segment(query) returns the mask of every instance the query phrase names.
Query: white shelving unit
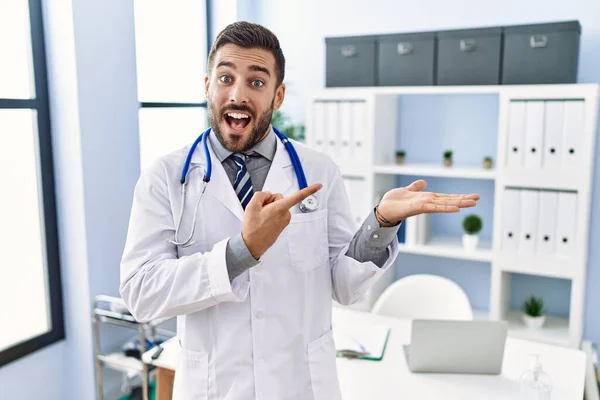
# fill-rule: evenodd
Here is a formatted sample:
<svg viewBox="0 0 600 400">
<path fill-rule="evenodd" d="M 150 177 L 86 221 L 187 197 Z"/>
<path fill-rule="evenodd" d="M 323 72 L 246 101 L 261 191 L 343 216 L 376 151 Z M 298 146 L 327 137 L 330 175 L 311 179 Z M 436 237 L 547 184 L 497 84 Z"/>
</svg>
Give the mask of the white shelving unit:
<svg viewBox="0 0 600 400">
<path fill-rule="evenodd" d="M 475 312 L 478 318 L 508 320 L 510 335 L 578 348 L 582 339 L 588 247 L 589 221 L 594 165 L 595 138 L 597 132 L 599 84 L 559 84 L 553 85 L 448 86 L 327 88 L 312 95 L 309 100 L 306 137 L 308 145 L 329 154 L 340 167 L 345 179 L 357 226 L 385 192 L 396 186 L 397 177 L 403 175 L 423 178 L 468 179 L 494 182 L 492 241 L 481 241 L 476 251 L 465 251 L 459 237 L 431 237 L 419 244 L 400 244 L 401 252 L 420 255 L 466 260 L 486 263 L 491 267 L 490 296 L 490 310 Z M 493 169 L 468 166 L 445 167 L 441 164 L 395 164 L 398 132 L 398 100 L 401 96 L 418 95 L 480 95 L 494 95 L 498 98 L 496 144 Z M 520 311 L 510 308 L 511 279 L 514 273 L 570 280 L 569 318 L 548 317 L 542 330 L 530 330 L 522 324 Z M 368 310 L 381 293 L 394 279 L 388 275 L 356 308 Z M 508 194 L 517 192 L 518 205 L 510 204 Z M 538 237 L 538 231 L 553 229 L 552 234 Z M 551 212 L 556 218 L 538 218 L 541 214 Z M 536 226 L 533 237 L 527 233 Z"/>
<path fill-rule="evenodd" d="M 455 167 L 449 168 L 436 165 L 420 164 L 392 165 L 375 165 L 373 168 L 373 172 L 377 174 L 400 175 L 415 175 L 433 177 L 461 178 L 466 179 L 487 179 L 491 180 L 495 179 L 495 171 L 474 167 Z"/>
</svg>

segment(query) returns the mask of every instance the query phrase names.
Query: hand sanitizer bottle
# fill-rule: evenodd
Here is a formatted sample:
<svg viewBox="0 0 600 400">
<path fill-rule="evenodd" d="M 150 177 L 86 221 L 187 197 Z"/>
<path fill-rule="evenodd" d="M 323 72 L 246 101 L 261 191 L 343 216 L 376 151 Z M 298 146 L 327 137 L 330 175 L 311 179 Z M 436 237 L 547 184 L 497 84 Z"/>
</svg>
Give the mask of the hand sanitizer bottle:
<svg viewBox="0 0 600 400">
<path fill-rule="evenodd" d="M 551 400 L 552 381 L 549 375 L 544 371 L 541 363 L 539 360 L 539 354 L 532 354 L 535 358 L 530 369 L 525 370 L 522 375 L 520 381 L 520 400 Z"/>
</svg>

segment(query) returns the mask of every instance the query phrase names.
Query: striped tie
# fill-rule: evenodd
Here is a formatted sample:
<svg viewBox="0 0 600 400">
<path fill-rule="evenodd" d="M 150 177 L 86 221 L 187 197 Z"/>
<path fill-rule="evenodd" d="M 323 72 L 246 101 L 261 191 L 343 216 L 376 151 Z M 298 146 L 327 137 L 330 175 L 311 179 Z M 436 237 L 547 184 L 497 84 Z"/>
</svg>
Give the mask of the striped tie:
<svg viewBox="0 0 600 400">
<path fill-rule="evenodd" d="M 232 157 L 237 167 L 236 176 L 233 187 L 244 210 L 245 209 L 251 198 L 253 194 L 253 189 L 252 184 L 249 173 L 246 167 L 245 160 L 246 155 L 240 154 L 233 154 Z"/>
</svg>

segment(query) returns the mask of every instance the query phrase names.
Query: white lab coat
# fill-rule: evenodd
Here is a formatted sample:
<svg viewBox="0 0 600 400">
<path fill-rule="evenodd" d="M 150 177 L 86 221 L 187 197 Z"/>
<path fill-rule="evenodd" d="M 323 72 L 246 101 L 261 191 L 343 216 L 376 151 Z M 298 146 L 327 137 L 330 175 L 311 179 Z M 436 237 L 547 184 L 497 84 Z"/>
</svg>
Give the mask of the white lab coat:
<svg viewBox="0 0 600 400">
<path fill-rule="evenodd" d="M 271 248 L 261 257 L 260 264 L 244 272 L 230 283 L 227 272 L 225 252 L 228 238 L 241 232 L 243 211 L 224 169 L 211 149 L 213 171 L 211 180 L 199 205 L 195 234 L 198 245 L 188 248 L 177 248 L 165 240 L 172 237 L 181 205 L 180 174 L 189 146 L 159 159 L 143 172 L 135 189 L 129 231 L 122 260 L 120 293 L 135 318 L 142 321 L 176 315 L 181 356 L 176 369 L 173 398 L 189 400 L 286 400 L 334 400 L 340 398 L 335 351 L 331 328 L 332 298 L 342 304 L 350 304 L 360 299 L 366 291 L 392 265 L 398 251 L 396 239 L 389 247 L 390 255 L 382 269 L 370 262 L 362 263 L 344 255 L 355 231 L 349 202 L 339 170 L 327 155 L 315 151 L 299 143 L 295 143 L 308 183 L 323 183 L 323 188 L 316 194 L 319 204 L 318 211 L 303 213 L 293 206 L 291 221 Z M 278 139 L 277 150 L 263 189 L 288 195 L 298 190 L 297 180 L 287 151 Z M 180 240 L 188 236 L 204 168 L 198 168 L 191 173 L 180 236 Z M 192 158 L 192 164 L 206 165 L 203 148 L 199 145 Z"/>
</svg>

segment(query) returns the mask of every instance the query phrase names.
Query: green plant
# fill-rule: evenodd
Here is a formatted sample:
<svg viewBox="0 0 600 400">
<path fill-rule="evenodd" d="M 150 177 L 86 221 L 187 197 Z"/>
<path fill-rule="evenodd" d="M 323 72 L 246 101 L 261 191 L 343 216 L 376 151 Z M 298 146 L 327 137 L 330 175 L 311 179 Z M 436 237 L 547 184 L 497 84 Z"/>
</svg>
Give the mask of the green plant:
<svg viewBox="0 0 600 400">
<path fill-rule="evenodd" d="M 405 156 L 405 151 L 399 150 L 397 151 L 396 152 L 396 156 L 403 157 Z"/>
<path fill-rule="evenodd" d="M 289 120 L 291 119 L 279 110 L 274 110 L 272 115 L 271 124 L 278 129 L 285 135 L 289 138 L 295 140 L 303 142 L 305 138 L 305 126 L 301 124 L 295 125 Z"/>
<path fill-rule="evenodd" d="M 538 317 L 543 315 L 545 310 L 544 309 L 544 300 L 540 297 L 531 296 L 525 300 L 522 305 L 522 311 L 527 315 L 534 317 Z"/>
<path fill-rule="evenodd" d="M 480 232 L 482 228 L 482 221 L 480 217 L 474 214 L 471 214 L 466 216 L 463 220 L 463 224 L 462 225 L 465 232 L 469 234 L 476 234 Z"/>
<path fill-rule="evenodd" d="M 443 156 L 444 158 L 448 159 L 452 158 L 453 152 L 452 150 L 446 150 L 445 152 L 444 150 Z"/>
<path fill-rule="evenodd" d="M 484 161 L 490 162 L 494 161 L 492 159 L 492 157 L 486 156 L 485 158 L 484 156 Z"/>
</svg>

